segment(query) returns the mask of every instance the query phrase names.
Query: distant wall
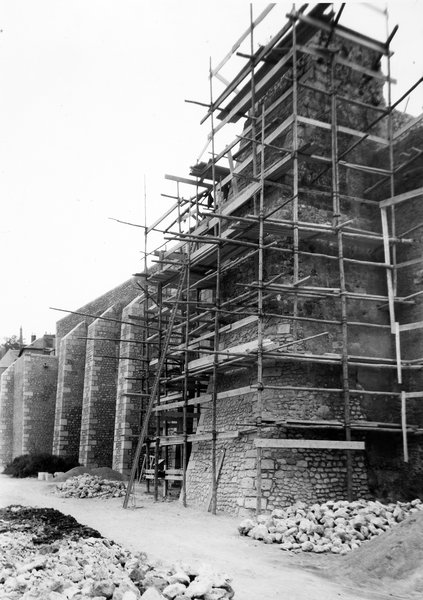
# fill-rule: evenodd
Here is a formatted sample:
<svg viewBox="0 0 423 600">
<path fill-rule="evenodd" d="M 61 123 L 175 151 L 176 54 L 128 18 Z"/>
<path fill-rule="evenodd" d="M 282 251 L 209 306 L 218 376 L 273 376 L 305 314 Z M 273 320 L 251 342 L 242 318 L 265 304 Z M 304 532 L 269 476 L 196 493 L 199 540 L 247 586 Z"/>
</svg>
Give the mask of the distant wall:
<svg viewBox="0 0 423 600">
<path fill-rule="evenodd" d="M 86 317 L 76 314 L 70 314 L 57 322 L 56 336 L 57 348 L 60 348 L 60 340 L 74 328 L 80 322 L 85 321 L 88 325 L 111 306 L 117 304 L 125 306 L 139 294 L 139 288 L 136 284 L 137 278 L 131 278 L 120 285 L 107 292 L 94 300 L 75 310 L 76 312 L 85 313 L 95 317 Z"/>
<path fill-rule="evenodd" d="M 79 451 L 84 382 L 84 377 L 86 350 L 87 324 L 83 321 L 61 339 L 59 351 L 58 378 L 53 447 L 53 453 L 60 456 L 78 457 Z"/>
<path fill-rule="evenodd" d="M 57 357 L 43 354 L 33 354 L 26 352 L 15 362 L 14 403 L 13 428 L 13 456 L 28 453 L 51 452 L 52 448 L 57 380 Z"/>
<path fill-rule="evenodd" d="M 2 374 L 0 380 L 0 466 L 4 466 L 11 461 L 13 452 L 13 424 L 14 402 L 14 386 L 15 364 L 11 364 Z"/>
<path fill-rule="evenodd" d="M 113 445 L 116 405 L 117 381 L 117 363 L 119 355 L 119 343 L 112 340 L 119 340 L 120 330 L 120 325 L 115 322 L 97 318 L 88 328 L 83 401 L 82 409 L 79 457 L 80 462 L 88 467 L 112 466 Z M 117 319 L 120 313 L 115 307 L 111 307 L 100 316 L 112 319 Z"/>
<path fill-rule="evenodd" d="M 131 469 L 133 455 L 140 429 L 140 421 L 142 413 L 142 408 L 148 399 L 142 397 L 142 382 L 137 375 L 144 366 L 141 360 L 142 354 L 141 340 L 145 331 L 140 327 L 141 321 L 134 319 L 131 323 L 131 317 L 141 317 L 144 311 L 141 297 L 137 297 L 122 310 L 122 320 L 126 322 L 122 324 L 120 334 L 120 358 L 118 368 L 118 374 L 114 439 L 113 458 L 113 468 L 127 474 Z"/>
</svg>

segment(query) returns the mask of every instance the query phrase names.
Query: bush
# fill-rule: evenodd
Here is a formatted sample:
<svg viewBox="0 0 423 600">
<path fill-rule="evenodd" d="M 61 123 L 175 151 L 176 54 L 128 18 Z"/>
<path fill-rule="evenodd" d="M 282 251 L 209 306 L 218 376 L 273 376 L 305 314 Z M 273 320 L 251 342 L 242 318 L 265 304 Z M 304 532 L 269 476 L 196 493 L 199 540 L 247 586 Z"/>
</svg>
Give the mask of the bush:
<svg viewBox="0 0 423 600">
<path fill-rule="evenodd" d="M 44 472 L 53 473 L 59 471 L 65 472 L 79 465 L 78 460 L 74 457 L 61 457 L 45 453 L 38 454 L 28 454 L 17 457 L 5 467 L 3 473 L 18 478 L 31 477 L 36 476 L 38 472 Z"/>
</svg>

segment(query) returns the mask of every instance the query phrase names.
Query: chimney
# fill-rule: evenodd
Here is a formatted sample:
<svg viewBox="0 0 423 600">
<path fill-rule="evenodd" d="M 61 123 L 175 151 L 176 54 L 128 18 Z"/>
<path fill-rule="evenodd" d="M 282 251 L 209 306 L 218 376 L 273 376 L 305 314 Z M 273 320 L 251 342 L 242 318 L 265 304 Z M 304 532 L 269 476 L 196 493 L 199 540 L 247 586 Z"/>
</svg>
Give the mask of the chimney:
<svg viewBox="0 0 423 600">
<path fill-rule="evenodd" d="M 36 337 L 36 335 L 35 334 L 31 334 L 31 345 L 34 341 L 35 343 Z"/>
</svg>

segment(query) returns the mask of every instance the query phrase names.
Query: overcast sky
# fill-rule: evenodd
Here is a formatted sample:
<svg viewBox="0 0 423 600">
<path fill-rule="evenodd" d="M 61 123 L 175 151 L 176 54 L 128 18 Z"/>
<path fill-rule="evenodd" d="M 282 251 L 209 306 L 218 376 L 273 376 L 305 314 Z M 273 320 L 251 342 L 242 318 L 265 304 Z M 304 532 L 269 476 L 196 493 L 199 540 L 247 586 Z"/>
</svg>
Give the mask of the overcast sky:
<svg viewBox="0 0 423 600">
<path fill-rule="evenodd" d="M 49 310 L 49 305 L 73 310 L 109 290 L 142 269 L 143 230 L 115 223 L 110 217 L 143 224 L 144 176 L 147 184 L 147 210 L 149 223 L 168 208 L 170 201 L 159 194 L 175 194 L 176 185 L 162 179 L 165 173 L 187 176 L 205 144 L 210 125 L 199 126 L 205 109 L 184 103 L 184 99 L 209 102 L 208 68 L 210 55 L 215 66 L 249 25 L 249 3 L 228 0 L 224 2 L 115 0 L 0 0 L 0 153 L 1 251 L 0 338 L 18 333 L 21 324 L 28 342 L 31 334 L 51 333 L 62 314 Z M 423 73 L 423 2 L 417 1 L 389 3 L 390 29 L 398 22 L 400 29 L 394 41 L 393 74 L 399 82 L 392 92 L 394 100 Z M 341 22 L 383 40 L 386 36 L 384 18 L 375 11 L 349 2 Z M 284 23 L 284 16 L 293 5 L 286 2 L 278 4 L 255 34 L 255 43 L 265 43 Z M 423 96 L 421 88 L 407 108 L 416 115 L 423 110 Z M 229 78 L 244 65 L 244 60 L 236 56 L 222 73 Z M 267 3 L 253 3 L 255 18 Z M 215 93 L 221 92 L 222 84 L 216 84 Z"/>
</svg>

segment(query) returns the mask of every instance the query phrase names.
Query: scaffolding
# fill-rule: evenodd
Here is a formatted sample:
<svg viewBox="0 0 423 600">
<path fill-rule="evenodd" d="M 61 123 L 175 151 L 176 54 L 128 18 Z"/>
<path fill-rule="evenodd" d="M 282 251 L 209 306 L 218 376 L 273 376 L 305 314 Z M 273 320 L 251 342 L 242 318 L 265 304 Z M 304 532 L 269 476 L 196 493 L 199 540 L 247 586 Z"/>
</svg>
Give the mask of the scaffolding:
<svg viewBox="0 0 423 600">
<path fill-rule="evenodd" d="M 210 122 L 211 159 L 193 166 L 189 177 L 165 176 L 177 184 L 172 206 L 151 225 L 145 224 L 145 260 L 152 255 L 154 264 L 139 274 L 144 295 L 142 396 L 148 398 L 124 506 L 128 504 L 142 455 L 149 456 L 154 445 L 154 468 L 144 469 L 144 476 L 154 481 L 155 499 L 159 493 L 159 481 L 180 483 L 184 506 L 187 501 L 187 469 L 192 443 L 210 441 L 211 486 L 207 506 L 216 513 L 218 482 L 224 456 L 217 443 L 253 434 L 257 452 L 256 511 L 262 508 L 262 449 L 267 448 L 327 448 L 346 453 L 346 496 L 353 498 L 352 452 L 365 449 L 364 438 L 370 431 L 403 435 L 404 461 L 408 461 L 408 436 L 423 432 L 406 421 L 407 398 L 423 398 L 423 391 L 406 391 L 402 374 L 422 370 L 423 358 L 409 361 L 401 357 L 401 335 L 423 323 L 400 323 L 398 310 L 413 304 L 417 295 L 400 296 L 398 285 L 398 249 L 413 247 L 412 230 L 397 233 L 395 207 L 423 195 L 423 187 L 396 195 L 396 176 L 423 153 L 416 147 L 404 158 L 395 156 L 395 142 L 412 123 L 394 131 L 395 107 L 422 82 L 423 77 L 395 103 L 391 99 L 390 47 L 396 28 L 383 43 L 346 28 L 340 22 L 344 4 L 336 14 L 327 3 L 290 11 L 286 25 L 265 45 L 254 51 L 254 30 L 275 5 L 268 6 L 254 21 L 251 8 L 250 26 L 216 68 L 209 67 L 210 101 L 202 122 Z M 342 398 L 342 418 L 322 420 L 267 416 L 264 399 L 265 392 L 314 392 Z M 264 377 L 265 366 L 291 363 L 336 368 L 340 375 L 338 386 L 278 385 Z M 249 396 L 255 400 L 255 419 L 226 431 L 218 429 L 218 402 L 238 396 Z M 352 403 L 359 397 L 386 399 L 401 405 L 400 421 L 378 422 L 352 416 Z M 366 101 L 341 88 L 339 69 L 360 80 L 388 86 L 387 103 Z M 365 389 L 352 385 L 352 373 L 358 369 L 379 370 L 395 378 L 394 389 Z M 386 278 L 386 293 L 357 289 L 348 282 L 350 271 L 365 268 Z M 381 343 L 382 351 L 365 354 L 353 351 L 351 340 L 368 331 L 394 343 Z M 247 61 L 232 81 L 227 83 L 220 72 L 249 36 L 252 53 L 239 55 Z M 217 152 L 216 135 L 228 124 L 245 119 L 243 133 Z M 221 373 L 251 372 L 250 385 L 219 390 Z M 360 215 L 361 207 L 380 212 L 380 225 L 369 230 Z M 324 285 L 309 266 L 316 259 L 335 275 Z M 373 65 L 352 60 L 345 48 L 351 45 L 370 55 Z M 149 253 L 147 239 L 152 232 L 161 232 L 170 250 L 164 245 Z M 319 100 L 320 114 L 306 115 L 303 102 L 312 95 Z M 283 439 L 273 432 L 310 431 L 312 439 Z M 326 73 L 326 85 L 310 82 L 309 71 L 316 65 Z M 330 308 L 318 317 L 304 309 L 317 302 Z M 269 267 L 270 260 L 285 261 L 288 269 L 274 274 Z M 255 333 L 246 341 L 230 342 L 245 328 Z M 308 204 L 320 207 L 328 219 L 313 218 L 317 211 L 303 209 Z M 211 428 L 204 431 L 200 415 L 209 410 Z M 225 81 L 225 89 L 215 99 L 214 80 Z M 363 320 L 356 319 L 358 304 L 370 307 Z M 355 113 L 366 116 L 360 127 L 348 117 Z M 236 273 L 254 271 L 248 280 L 239 281 Z M 359 162 L 362 156 L 379 155 L 381 160 Z M 381 57 L 387 61 L 387 76 L 378 67 Z M 182 196 L 181 187 L 192 190 L 188 197 Z M 337 353 L 327 342 L 337 340 Z M 269 322 L 274 323 L 274 332 L 269 335 Z"/>
</svg>

